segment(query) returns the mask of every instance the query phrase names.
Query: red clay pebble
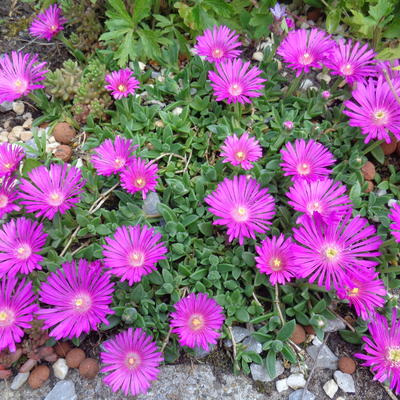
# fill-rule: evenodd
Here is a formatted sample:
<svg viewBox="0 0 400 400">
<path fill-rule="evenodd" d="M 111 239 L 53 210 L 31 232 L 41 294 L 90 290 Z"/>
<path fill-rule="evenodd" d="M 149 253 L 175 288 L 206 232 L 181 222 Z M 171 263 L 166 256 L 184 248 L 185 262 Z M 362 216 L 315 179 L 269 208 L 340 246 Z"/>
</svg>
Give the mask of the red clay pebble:
<svg viewBox="0 0 400 400">
<path fill-rule="evenodd" d="M 70 344 L 67 342 L 58 342 L 55 346 L 54 348 L 57 355 L 61 357 L 65 358 L 68 353 L 72 348 Z"/>
<path fill-rule="evenodd" d="M 339 368 L 343 373 L 352 374 L 355 372 L 356 368 L 356 364 L 353 359 L 352 359 L 348 357 L 341 357 L 338 362 L 338 366 Z"/>
<path fill-rule="evenodd" d="M 30 372 L 36 365 L 37 364 L 37 360 L 33 359 L 28 359 L 21 367 L 19 371 L 19 372 L 24 373 Z"/>
<path fill-rule="evenodd" d="M 367 161 L 361 169 L 361 171 L 363 175 L 366 180 L 373 180 L 375 176 L 376 173 L 374 164 L 372 162 L 368 161 Z"/>
<path fill-rule="evenodd" d="M 71 161 L 70 160 L 72 156 L 72 150 L 70 146 L 66 145 L 61 145 L 57 147 L 54 154 L 55 157 L 65 162 Z"/>
<path fill-rule="evenodd" d="M 81 376 L 88 379 L 92 379 L 96 377 L 99 371 L 99 366 L 98 362 L 94 359 L 90 358 L 86 358 L 86 359 L 82 361 L 79 367 L 79 372 Z"/>
<path fill-rule="evenodd" d="M 53 133 L 53 135 L 57 142 L 64 144 L 70 144 L 76 135 L 76 131 L 75 130 L 72 126 L 65 122 L 60 122 L 54 126 Z"/>
<path fill-rule="evenodd" d="M 367 188 L 365 189 L 365 193 L 369 193 L 373 191 L 374 189 L 374 184 L 373 182 L 368 180 L 367 182 L 366 180 L 367 184 Z"/>
<path fill-rule="evenodd" d="M 391 143 L 387 143 L 385 142 L 381 144 L 381 147 L 385 155 L 389 155 L 393 154 L 396 150 L 397 146 L 397 143 L 395 139 L 394 140 L 393 138 Z"/>
<path fill-rule="evenodd" d="M 78 368 L 83 360 L 86 358 L 84 351 L 78 348 L 75 348 L 68 352 L 67 356 L 66 357 L 66 362 L 69 368 Z"/>
<path fill-rule="evenodd" d="M 32 389 L 36 389 L 42 386 L 47 379 L 48 379 L 50 374 L 50 370 L 47 366 L 43 365 L 39 365 L 33 370 L 29 376 L 28 381 L 29 384 Z"/>
<path fill-rule="evenodd" d="M 304 329 L 301 325 L 297 324 L 296 325 L 294 331 L 290 339 L 296 344 L 300 344 L 304 342 L 306 339 L 306 334 Z"/>
<path fill-rule="evenodd" d="M 306 333 L 310 335 L 315 335 L 315 331 L 313 327 L 314 326 L 309 325 L 304 327 Z"/>
</svg>

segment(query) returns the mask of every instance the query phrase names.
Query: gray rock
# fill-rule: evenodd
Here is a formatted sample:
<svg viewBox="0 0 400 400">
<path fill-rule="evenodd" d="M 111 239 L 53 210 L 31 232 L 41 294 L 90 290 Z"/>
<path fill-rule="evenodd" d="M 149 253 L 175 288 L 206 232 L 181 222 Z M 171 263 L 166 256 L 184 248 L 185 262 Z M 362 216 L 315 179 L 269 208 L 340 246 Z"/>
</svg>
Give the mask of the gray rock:
<svg viewBox="0 0 400 400">
<path fill-rule="evenodd" d="M 335 355 L 325 344 L 320 352 L 317 361 L 316 359 L 320 346 L 312 345 L 307 348 L 308 353 L 316 363 L 316 367 L 319 368 L 337 369 L 338 358 Z"/>
<path fill-rule="evenodd" d="M 325 383 L 325 384 L 323 387 L 323 389 L 327 395 L 328 397 L 332 399 L 335 395 L 338 389 L 338 384 L 337 386 L 336 382 L 332 379 Z"/>
<path fill-rule="evenodd" d="M 199 359 L 204 358 L 210 354 L 215 348 L 216 345 L 215 344 L 211 344 L 213 345 L 209 346 L 209 350 L 204 350 L 203 348 L 199 347 L 195 347 L 194 349 L 195 357 Z"/>
<path fill-rule="evenodd" d="M 304 387 L 306 383 L 304 376 L 302 374 L 298 373 L 299 374 L 294 374 L 290 375 L 287 379 L 287 382 L 288 386 L 294 390 L 302 388 L 304 388 Z"/>
<path fill-rule="evenodd" d="M 258 353 L 256 354 L 260 354 L 263 351 L 262 344 L 257 341 L 257 340 L 250 336 L 244 339 L 243 344 L 246 348 L 246 351 L 252 351 Z"/>
<path fill-rule="evenodd" d="M 53 364 L 53 368 L 54 374 L 57 378 L 62 380 L 65 379 L 66 376 L 68 372 L 68 366 L 65 359 L 64 358 L 60 358 Z"/>
<path fill-rule="evenodd" d="M 323 330 L 325 331 L 323 332 L 335 332 L 341 330 L 346 329 L 346 325 L 345 324 L 341 319 L 337 318 L 333 320 L 328 320 L 327 324 Z"/>
<path fill-rule="evenodd" d="M 59 382 L 58 382 L 48 394 L 45 398 L 44 400 L 77 400 L 77 396 L 75 392 L 75 388 L 74 383 L 70 380 L 64 380 Z"/>
<path fill-rule="evenodd" d="M 21 101 L 16 101 L 12 103 L 12 108 L 14 112 L 18 115 L 20 115 L 24 114 L 25 110 L 25 106 L 23 102 Z"/>
<path fill-rule="evenodd" d="M 289 395 L 288 400 L 315 400 L 315 395 L 307 390 L 306 390 L 303 398 L 303 389 L 300 389 L 293 392 Z"/>
<path fill-rule="evenodd" d="M 276 376 L 274 377 L 270 377 L 265 367 L 261 365 L 253 363 L 250 365 L 250 369 L 252 377 L 254 380 L 264 382 L 269 382 L 273 381 L 276 377 L 280 376 L 284 371 L 284 368 L 281 361 L 277 359 L 275 366 L 276 372 Z"/>
<path fill-rule="evenodd" d="M 251 335 L 251 333 L 248 329 L 237 326 L 233 326 L 232 329 L 232 334 L 235 341 L 235 343 L 239 343 L 249 336 Z M 232 347 L 232 342 L 230 339 L 226 339 L 224 343 L 227 348 Z"/>
<path fill-rule="evenodd" d="M 313 86 L 313 82 L 309 79 L 305 79 L 301 84 L 299 89 L 306 90 L 312 87 Z"/>
<path fill-rule="evenodd" d="M 195 88 L 191 88 L 190 90 L 190 94 L 193 95 L 195 95 L 197 93 L 197 89 Z"/>
<path fill-rule="evenodd" d="M 142 208 L 142 210 L 147 217 L 157 217 L 161 216 L 161 215 L 158 209 L 158 205 L 161 203 L 158 194 L 155 192 L 149 192 L 144 200 Z"/>
<path fill-rule="evenodd" d="M 12 390 L 17 390 L 27 381 L 30 374 L 29 372 L 25 373 L 18 373 L 14 378 L 10 387 L 11 387 Z"/>
<path fill-rule="evenodd" d="M 355 393 L 355 387 L 353 377 L 349 374 L 344 373 L 338 370 L 334 372 L 334 378 L 336 382 L 340 389 L 347 393 Z"/>
<path fill-rule="evenodd" d="M 11 111 L 12 109 L 12 104 L 14 103 L 7 101 L 3 101 L 5 102 L 0 103 L 0 112 L 4 113 L 7 112 Z"/>
</svg>

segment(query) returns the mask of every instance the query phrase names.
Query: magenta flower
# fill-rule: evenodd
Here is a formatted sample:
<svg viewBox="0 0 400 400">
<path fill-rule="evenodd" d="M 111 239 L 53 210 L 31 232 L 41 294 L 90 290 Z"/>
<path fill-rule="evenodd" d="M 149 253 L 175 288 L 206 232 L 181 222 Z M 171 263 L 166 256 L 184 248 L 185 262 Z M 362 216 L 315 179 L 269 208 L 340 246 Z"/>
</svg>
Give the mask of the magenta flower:
<svg viewBox="0 0 400 400">
<path fill-rule="evenodd" d="M 400 59 L 396 59 L 398 60 L 388 60 L 386 61 L 378 60 L 375 66 L 376 68 L 375 72 L 377 78 L 381 75 L 383 75 L 384 71 L 386 71 L 390 79 L 393 80 L 400 79 Z"/>
<path fill-rule="evenodd" d="M 109 275 L 103 273 L 101 263 L 97 261 L 91 263 L 81 258 L 78 263 L 75 261 L 64 263 L 61 269 L 51 273 L 46 282 L 42 283 L 39 291 L 40 301 L 51 308 L 40 308 L 38 319 L 44 320 L 43 329 L 52 329 L 49 335 L 58 340 L 65 338 L 73 338 L 97 329 L 100 323 L 108 324 L 107 315 L 115 313 L 110 307 L 114 290 Z"/>
<path fill-rule="evenodd" d="M 255 257 L 256 265 L 260 272 L 268 275 L 272 285 L 276 285 L 278 283 L 283 285 L 287 282 L 291 280 L 291 278 L 297 277 L 297 272 L 299 268 L 294 255 L 294 248 L 292 240 L 289 238 L 285 238 L 283 234 L 278 237 L 274 236 L 271 238 L 267 238 L 261 242 L 261 246 L 256 246 L 256 250 L 259 255 Z"/>
<path fill-rule="evenodd" d="M 112 73 L 105 76 L 105 81 L 109 84 L 104 87 L 111 92 L 112 96 L 116 99 L 120 99 L 126 97 L 130 94 L 134 94 L 136 89 L 139 87 L 140 83 L 133 75 L 133 72 L 129 68 L 125 68 L 120 70 L 111 72 Z"/>
<path fill-rule="evenodd" d="M 72 207 L 79 203 L 85 182 L 82 178 L 80 169 L 73 166 L 55 164 L 51 164 L 48 170 L 45 166 L 39 166 L 27 174 L 31 181 L 24 179 L 21 180 L 19 197 L 21 200 L 21 205 L 25 206 L 27 212 L 32 213 L 36 212 L 35 217 L 43 216 L 52 220 L 58 211 L 63 214 Z"/>
<path fill-rule="evenodd" d="M 384 140 L 389 144 L 391 140 L 390 132 L 395 135 L 396 139 L 400 139 L 400 108 L 389 86 L 384 77 L 380 76 L 377 80 L 370 78 L 366 83 L 358 82 L 357 87 L 352 93 L 353 99 L 344 101 L 346 108 L 343 112 L 349 117 L 349 126 L 360 127 L 362 135 L 366 135 L 365 143 L 367 143 L 372 139 Z M 400 80 L 395 80 L 393 83 L 395 90 L 400 94 Z"/>
<path fill-rule="evenodd" d="M 30 34 L 35 37 L 43 39 L 47 39 L 49 41 L 57 34 L 64 29 L 63 25 L 68 21 L 62 16 L 62 10 L 57 4 L 53 4 L 37 16 L 33 21 L 29 29 Z"/>
<path fill-rule="evenodd" d="M 156 270 L 155 266 L 158 261 L 166 258 L 167 249 L 163 242 L 157 243 L 162 237 L 160 233 L 154 232 L 154 228 L 149 228 L 146 226 L 134 225 L 136 226 L 122 226 L 117 228 L 113 238 L 105 237 L 106 243 L 103 247 L 104 262 L 107 268 L 111 268 L 109 272 L 121 278 L 121 281 L 128 280 L 129 285 L 140 281 L 144 275 L 147 275 Z"/>
<path fill-rule="evenodd" d="M 234 166 L 238 166 L 240 165 L 243 169 L 248 170 L 253 168 L 252 162 L 257 161 L 262 155 L 262 149 L 258 141 L 254 138 L 249 136 L 246 131 L 239 139 L 235 133 L 233 136 L 229 136 L 225 139 L 224 143 L 221 147 L 221 157 L 225 157 L 222 162 L 225 163 L 230 163 Z"/>
<path fill-rule="evenodd" d="M 286 194 L 289 199 L 288 204 L 298 211 L 311 217 L 316 216 L 321 217 L 324 222 L 329 224 L 340 219 L 343 215 L 347 215 L 351 214 L 352 208 L 350 199 L 345 193 L 347 188 L 343 185 L 330 179 L 324 179 L 309 182 L 305 180 L 300 180 L 296 181 Z M 301 223 L 303 216 L 297 222 Z"/>
<path fill-rule="evenodd" d="M 395 239 L 396 241 L 400 243 L 400 205 L 396 203 L 392 206 L 391 213 L 389 213 L 388 217 L 392 222 L 390 226 L 391 233 Z"/>
<path fill-rule="evenodd" d="M 9 277 L 0 279 L 0 351 L 7 348 L 11 352 L 15 352 L 16 348 L 15 343 L 20 343 L 24 333 L 23 329 L 28 329 L 32 327 L 30 323 L 33 319 L 33 314 L 36 313 L 39 307 L 35 304 L 36 298 L 32 289 L 32 282 L 25 283 L 25 279 L 22 279 L 19 283 L 16 277 L 7 276 Z"/>
<path fill-rule="evenodd" d="M 342 281 L 338 283 L 337 294 L 340 299 L 346 299 L 355 309 L 357 315 L 366 321 L 372 316 L 373 316 L 377 307 L 383 307 L 385 303 L 384 297 L 386 293 L 384 282 L 378 278 L 378 274 L 373 271 L 363 271 L 362 275 L 356 276 L 349 274 L 344 276 Z"/>
<path fill-rule="evenodd" d="M 19 211 L 20 207 L 14 203 L 17 199 L 17 193 L 15 189 L 15 181 L 13 177 L 5 177 L 0 184 L 0 219 L 6 214 L 15 211 Z"/>
<path fill-rule="evenodd" d="M 296 261 L 301 267 L 299 274 L 302 279 L 308 277 L 310 283 L 317 281 L 318 286 L 325 286 L 329 291 L 332 284 L 338 288 L 345 277 L 351 273 L 357 278 L 364 275 L 366 271 L 378 264 L 378 262 L 366 259 L 380 256 L 379 248 L 382 242 L 381 238 L 377 236 L 375 228 L 367 225 L 367 220 L 358 216 L 351 219 L 347 216 L 340 221 L 327 224 L 321 224 L 313 218 L 304 218 L 301 227 L 293 229 L 295 239 L 300 245 L 295 248 Z"/>
<path fill-rule="evenodd" d="M 100 146 L 94 149 L 94 153 L 91 160 L 99 175 L 109 176 L 109 175 L 122 172 L 132 161 L 133 157 L 133 153 L 138 146 L 132 144 L 132 140 L 123 138 L 117 135 L 114 140 L 108 139 L 103 142 Z"/>
<path fill-rule="evenodd" d="M 321 96 L 325 99 L 329 99 L 331 95 L 330 91 L 326 91 L 328 90 L 324 91 L 321 93 Z"/>
<path fill-rule="evenodd" d="M 212 30 L 210 29 L 205 30 L 203 35 L 196 38 L 197 44 L 193 47 L 199 56 L 205 56 L 208 61 L 212 63 L 216 63 L 237 57 L 241 54 L 241 50 L 235 49 L 241 45 L 241 41 L 238 41 L 239 35 L 237 35 L 235 31 L 231 31 L 227 26 L 214 26 Z"/>
<path fill-rule="evenodd" d="M 349 85 L 357 81 L 361 81 L 375 73 L 375 61 L 374 59 L 376 55 L 374 51 L 368 48 L 367 44 L 362 46 L 360 42 L 356 42 L 353 44 L 352 40 L 345 41 L 344 39 L 340 39 L 334 48 L 332 55 L 325 61 L 325 65 L 330 69 L 332 74 L 344 77 Z"/>
<path fill-rule="evenodd" d="M 219 331 L 223 325 L 224 319 L 223 308 L 213 299 L 206 294 L 202 293 L 197 294 L 191 293 L 186 297 L 178 301 L 174 306 L 176 311 L 171 314 L 171 320 L 170 325 L 172 328 L 172 332 L 178 334 L 180 346 L 187 346 L 191 348 L 200 347 L 207 351 L 209 349 L 209 345 L 216 344 L 220 335 Z"/>
<path fill-rule="evenodd" d="M 290 131 L 291 130 L 294 128 L 294 123 L 292 121 L 288 120 L 283 122 L 283 127 L 288 130 Z"/>
<path fill-rule="evenodd" d="M 13 101 L 28 94 L 33 90 L 41 88 L 45 86 L 37 83 L 45 79 L 45 75 L 48 71 L 44 69 L 46 62 L 38 63 L 38 55 L 32 55 L 13 51 L 10 57 L 7 53 L 0 60 L 0 103 L 6 101 Z"/>
<path fill-rule="evenodd" d="M 156 343 L 140 328 L 134 329 L 131 328 L 118 334 L 113 338 L 103 343 L 104 351 L 100 353 L 102 363 L 106 365 L 100 370 L 107 375 L 103 378 L 103 382 L 112 388 L 113 393 L 121 389 L 124 394 L 135 396 L 141 393 L 146 393 L 150 386 L 152 381 L 157 379 L 159 372 L 159 366 L 163 359 L 162 353 L 158 351 Z"/>
<path fill-rule="evenodd" d="M 254 179 L 242 175 L 236 176 L 231 180 L 226 178 L 218 186 L 216 190 L 205 198 L 205 202 L 209 205 L 208 211 L 219 218 L 212 223 L 215 225 L 226 225 L 228 228 L 227 232 L 230 243 L 234 238 L 238 238 L 240 246 L 244 243 L 244 238 L 251 238 L 255 239 L 255 232 L 260 233 L 266 233 L 272 223 L 271 221 L 275 213 L 274 199 L 268 192 L 267 188 L 261 189 L 259 183 Z"/>
<path fill-rule="evenodd" d="M 243 63 L 240 59 L 230 59 L 215 65 L 217 72 L 209 71 L 209 78 L 217 101 L 226 100 L 227 104 L 234 103 L 251 103 L 250 98 L 258 97 L 262 95 L 261 91 L 263 87 L 262 83 L 266 81 L 265 79 L 259 77 L 262 73 L 262 71 L 256 67 L 249 68 L 250 66 L 250 62 Z"/>
<path fill-rule="evenodd" d="M 370 367 L 375 375 L 373 379 L 382 382 L 388 380 L 390 383 L 389 387 L 397 393 L 395 394 L 400 394 L 400 322 L 397 318 L 397 309 L 393 307 L 391 325 L 390 327 L 386 318 L 382 315 L 376 314 L 368 326 L 371 338 L 364 336 L 364 351 L 368 354 L 355 354 L 356 357 L 364 360 L 362 366 Z"/>
<path fill-rule="evenodd" d="M 288 66 L 296 71 L 296 76 L 300 76 L 301 72 L 308 73 L 312 67 L 315 68 L 322 68 L 323 65 L 331 55 L 334 47 L 335 43 L 325 32 L 317 29 L 312 29 L 308 31 L 304 29 L 299 29 L 290 32 L 277 49 L 277 53 L 283 58 L 284 62 L 288 64 Z"/>
<path fill-rule="evenodd" d="M 0 178 L 10 175 L 18 169 L 21 161 L 25 155 L 24 151 L 22 147 L 14 144 L 6 143 L 0 143 Z"/>
<path fill-rule="evenodd" d="M 43 230 L 43 224 L 21 217 L 0 226 L 0 276 L 8 275 L 15 276 L 19 273 L 28 274 L 36 269 L 41 270 L 42 268 L 39 263 L 44 259 L 40 254 L 46 242 L 47 235 Z"/>
<path fill-rule="evenodd" d="M 324 178 L 332 172 L 328 167 L 334 164 L 335 160 L 332 154 L 321 144 L 311 139 L 307 141 L 303 139 L 297 139 L 293 146 L 291 142 L 288 142 L 284 148 L 280 151 L 283 161 L 280 165 L 284 171 L 284 176 L 291 176 L 292 181 L 303 179 L 309 181 L 313 181 L 319 179 Z"/>
<path fill-rule="evenodd" d="M 143 199 L 145 199 L 148 192 L 151 191 L 155 191 L 156 186 L 158 177 L 157 173 L 158 169 L 157 165 L 152 161 L 147 163 L 142 159 L 138 157 L 134 157 L 131 162 L 127 168 L 123 170 L 120 176 L 121 182 L 122 187 L 129 193 L 134 194 L 139 191 L 142 192 Z"/>
<path fill-rule="evenodd" d="M 289 17 L 286 17 L 285 20 L 287 26 L 289 30 L 293 30 L 295 27 L 295 23 L 293 19 Z"/>
</svg>

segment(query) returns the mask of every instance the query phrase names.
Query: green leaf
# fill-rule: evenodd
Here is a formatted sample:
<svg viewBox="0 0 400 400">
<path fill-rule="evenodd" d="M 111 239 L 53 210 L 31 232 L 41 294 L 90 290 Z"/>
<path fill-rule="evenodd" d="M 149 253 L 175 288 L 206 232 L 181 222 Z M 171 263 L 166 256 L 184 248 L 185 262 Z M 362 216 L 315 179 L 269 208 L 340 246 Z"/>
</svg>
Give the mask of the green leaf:
<svg viewBox="0 0 400 400">
<path fill-rule="evenodd" d="M 126 9 L 125 5 L 123 1 L 124 0 L 109 0 L 109 3 L 112 8 L 117 12 L 119 16 L 129 23 L 132 23 L 133 20 L 131 16 Z"/>
<path fill-rule="evenodd" d="M 340 330 L 339 333 L 342 338 L 346 341 L 353 344 L 361 344 L 362 342 L 361 337 L 358 333 L 347 330 Z"/>
<path fill-rule="evenodd" d="M 289 345 L 285 344 L 284 345 L 284 346 L 281 352 L 282 352 L 283 356 L 291 363 L 293 364 L 297 362 L 297 358 L 295 353 Z"/>
<path fill-rule="evenodd" d="M 325 310 L 327 305 L 325 300 L 323 299 L 322 299 L 312 308 L 312 312 L 319 314 Z M 358 185 L 360 186 L 359 183 Z"/>
<path fill-rule="evenodd" d="M 249 314 L 246 309 L 242 308 L 242 309 L 236 311 L 235 315 L 238 321 L 243 322 L 249 322 L 250 318 Z"/>
<path fill-rule="evenodd" d="M 389 0 L 379 0 L 377 4 L 374 6 L 370 6 L 369 9 L 369 14 L 375 21 L 377 25 L 383 19 L 391 15 L 393 8 L 393 6 Z"/>
<path fill-rule="evenodd" d="M 381 146 L 376 146 L 371 152 L 371 153 L 374 157 L 380 164 L 384 164 L 385 158 L 384 152 Z"/>
<path fill-rule="evenodd" d="M 295 328 L 296 322 L 295 320 L 290 320 L 292 321 L 287 322 L 280 330 L 277 335 L 277 340 L 285 341 L 289 339 L 293 333 Z"/>
<path fill-rule="evenodd" d="M 276 352 L 272 350 L 269 350 L 266 359 L 265 364 L 268 375 L 273 379 L 276 377 Z"/>
<path fill-rule="evenodd" d="M 136 25 L 144 19 L 148 17 L 150 14 L 151 7 L 152 3 L 152 1 L 148 0 L 135 0 L 134 2 L 133 17 L 133 21 L 135 25 Z"/>
<path fill-rule="evenodd" d="M 338 8 L 334 8 L 330 10 L 327 16 L 326 21 L 326 28 L 329 33 L 334 33 L 338 27 L 341 19 L 341 10 L 338 6 Z"/>
<path fill-rule="evenodd" d="M 42 164 L 39 160 L 31 158 L 27 158 L 29 159 L 25 159 L 22 170 L 22 175 L 25 177 L 27 177 L 29 172 L 35 168 L 42 165 Z"/>
</svg>

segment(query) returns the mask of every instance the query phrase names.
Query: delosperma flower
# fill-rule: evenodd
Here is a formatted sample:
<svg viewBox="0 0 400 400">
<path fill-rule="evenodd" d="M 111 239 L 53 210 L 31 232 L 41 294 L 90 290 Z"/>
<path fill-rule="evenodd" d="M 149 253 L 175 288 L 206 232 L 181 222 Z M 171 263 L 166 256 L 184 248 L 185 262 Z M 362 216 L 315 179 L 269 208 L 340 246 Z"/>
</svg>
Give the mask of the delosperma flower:
<svg viewBox="0 0 400 400">
<path fill-rule="evenodd" d="M 396 59 L 398 60 L 385 60 L 387 61 L 378 60 L 375 66 L 375 71 L 376 77 L 383 76 L 384 76 L 384 71 L 386 72 L 389 78 L 389 79 L 393 80 L 400 79 L 400 59 Z"/>
<path fill-rule="evenodd" d="M 226 178 L 220 183 L 215 191 L 205 198 L 205 202 L 210 206 L 207 210 L 219 218 L 212 223 L 215 225 L 224 225 L 228 227 L 227 232 L 230 242 L 237 238 L 241 246 L 244 242 L 244 238 L 251 238 L 255 239 L 255 233 L 266 233 L 272 223 L 271 221 L 275 213 L 274 199 L 268 192 L 267 188 L 261 188 L 258 182 L 254 179 L 242 175 L 236 176 L 231 180 Z"/>
<path fill-rule="evenodd" d="M 272 285 L 278 284 L 284 284 L 297 276 L 297 272 L 299 268 L 296 262 L 293 251 L 293 241 L 289 238 L 285 238 L 283 234 L 280 234 L 279 237 L 274 236 L 271 238 L 267 238 L 261 242 L 261 246 L 256 246 L 256 249 L 258 256 L 255 257 L 256 265 L 260 272 L 261 273 L 267 274 Z"/>
<path fill-rule="evenodd" d="M 331 69 L 332 74 L 344 77 L 349 84 L 351 84 L 356 81 L 361 81 L 369 76 L 374 75 L 375 71 L 375 52 L 369 48 L 367 44 L 363 45 L 359 42 L 352 43 L 352 40 L 345 41 L 344 39 L 339 39 L 338 43 L 334 46 L 332 54 L 325 62 L 325 66 Z"/>
<path fill-rule="evenodd" d="M 25 155 L 23 148 L 19 145 L 7 143 L 0 143 L 0 178 L 10 175 L 17 170 L 21 161 Z"/>
<path fill-rule="evenodd" d="M 303 219 L 302 226 L 293 229 L 294 233 L 294 238 L 299 244 L 295 249 L 296 262 L 301 266 L 298 277 L 308 278 L 310 283 L 317 281 L 318 286 L 325 286 L 327 290 L 331 289 L 332 284 L 337 287 L 343 280 L 345 276 L 351 273 L 356 277 L 362 276 L 365 271 L 379 264 L 369 258 L 380 256 L 379 248 L 382 242 L 381 238 L 376 235 L 375 227 L 367 225 L 367 220 L 358 216 L 351 218 L 347 216 L 340 221 L 327 224 L 321 224 L 313 218 L 308 217 Z"/>
<path fill-rule="evenodd" d="M 379 76 L 377 80 L 373 79 L 368 79 L 367 83 L 358 82 L 357 87 L 352 93 L 353 98 L 344 102 L 346 109 L 342 112 L 349 117 L 349 125 L 360 128 L 362 134 L 366 136 L 365 143 L 369 143 L 372 139 L 385 140 L 388 144 L 392 141 L 390 133 L 400 140 L 400 107 L 392 91 L 384 77 Z M 394 90 L 400 92 L 400 79 L 393 81 Z"/>
<path fill-rule="evenodd" d="M 13 177 L 5 177 L 0 180 L 0 219 L 6 214 L 15 211 L 19 211 L 20 207 L 15 203 L 17 199 L 17 193 L 15 187 L 15 181 Z"/>
<path fill-rule="evenodd" d="M 216 63 L 229 59 L 238 57 L 241 53 L 241 50 L 236 49 L 242 44 L 238 40 L 239 36 L 235 31 L 231 31 L 227 26 L 215 26 L 211 29 L 208 29 L 204 31 L 203 35 L 196 37 L 197 43 L 194 47 L 197 55 L 206 57 L 209 62 Z"/>
<path fill-rule="evenodd" d="M 283 122 L 283 127 L 288 130 L 290 131 L 291 130 L 294 128 L 294 123 L 292 121 L 288 120 Z"/>
<path fill-rule="evenodd" d="M 400 205 L 396 203 L 397 204 L 394 204 L 391 210 L 391 213 L 389 213 L 388 217 L 391 221 L 390 229 L 392 234 L 396 241 L 400 243 Z"/>
<path fill-rule="evenodd" d="M 82 178 L 80 169 L 66 164 L 61 165 L 57 164 L 51 164 L 49 169 L 44 166 L 39 166 L 27 174 L 30 180 L 24 179 L 21 180 L 19 197 L 21 200 L 20 204 L 25 206 L 28 213 L 35 213 L 36 217 L 43 216 L 51 220 L 59 211 L 62 215 L 68 210 L 80 202 L 81 196 L 85 182 Z"/>
<path fill-rule="evenodd" d="M 288 66 L 296 71 L 296 76 L 300 76 L 302 72 L 308 73 L 313 68 L 321 68 L 328 58 L 331 56 L 335 43 L 325 32 L 318 29 L 304 30 L 306 29 L 299 29 L 290 32 L 277 49 L 277 53 L 283 58 L 284 62 L 288 64 Z"/>
<path fill-rule="evenodd" d="M 32 327 L 30 323 L 33 319 L 34 313 L 38 311 L 38 306 L 35 304 L 36 298 L 32 289 L 32 282 L 26 282 L 24 278 L 19 282 L 17 278 L 12 276 L 7 276 L 9 277 L 0 279 L 0 351 L 6 349 L 12 352 L 16 352 L 16 343 L 20 343 L 24 333 L 23 329 L 28 329 Z"/>
<path fill-rule="evenodd" d="M 328 91 L 326 90 L 322 92 L 321 95 L 324 99 L 329 99 L 331 97 L 331 93 Z"/>
<path fill-rule="evenodd" d="M 288 142 L 285 147 L 281 149 L 282 163 L 280 164 L 284 172 L 284 176 L 290 176 L 293 182 L 300 179 L 311 181 L 323 178 L 329 175 L 331 171 L 328 167 L 334 164 L 335 160 L 330 151 L 321 144 L 312 140 L 297 139 L 294 143 Z"/>
<path fill-rule="evenodd" d="M 373 379 L 382 382 L 388 380 L 390 389 L 394 390 L 396 394 L 400 394 L 400 322 L 397 318 L 397 310 L 395 307 L 392 311 L 391 325 L 389 326 L 387 319 L 382 315 L 376 313 L 368 326 L 371 337 L 363 336 L 364 345 L 363 349 L 366 354 L 363 353 L 355 354 L 356 357 L 363 360 L 362 366 L 370 367 L 374 375 Z"/>
<path fill-rule="evenodd" d="M 221 147 L 221 157 L 224 157 L 222 163 L 230 163 L 234 166 L 241 166 L 243 169 L 248 170 L 253 168 L 253 162 L 257 161 L 262 155 L 262 149 L 258 141 L 254 138 L 249 136 L 247 132 L 244 132 L 240 138 L 238 138 L 235 133 L 233 136 L 229 136 L 225 139 L 224 143 Z"/>
<path fill-rule="evenodd" d="M 149 228 L 146 226 L 135 225 L 137 226 L 124 226 L 118 227 L 113 238 L 105 237 L 106 243 L 103 247 L 104 261 L 105 265 L 109 268 L 109 272 L 121 278 L 121 281 L 127 280 L 130 285 L 141 280 L 143 276 L 149 274 L 156 269 L 156 264 L 158 261 L 166 258 L 167 249 L 163 242 L 158 242 L 161 238 L 161 234 L 155 232 L 153 228 Z"/>
<path fill-rule="evenodd" d="M 113 139 L 115 140 L 107 139 L 98 147 L 94 149 L 94 153 L 91 160 L 99 175 L 110 176 L 108 175 L 119 173 L 125 169 L 133 160 L 133 153 L 138 146 L 132 144 L 132 140 L 117 136 Z"/>
<path fill-rule="evenodd" d="M 139 87 L 140 83 L 133 75 L 133 71 L 127 68 L 112 72 L 105 76 L 105 81 L 109 84 L 104 87 L 111 92 L 112 96 L 116 99 L 120 99 L 129 95 L 134 94 L 136 89 Z"/>
<path fill-rule="evenodd" d="M 100 371 L 106 375 L 103 379 L 103 382 L 112 388 L 113 392 L 120 390 L 126 395 L 130 395 L 135 396 L 141 393 L 145 394 L 151 385 L 151 382 L 157 379 L 159 372 L 159 365 L 163 361 L 163 357 L 152 337 L 147 335 L 142 329 L 138 328 L 134 329 L 131 328 L 118 334 L 113 338 L 106 341 L 102 345 L 104 350 L 100 354 L 101 360 L 104 365 Z"/>
<path fill-rule="evenodd" d="M 141 192 L 144 200 L 148 192 L 151 191 L 155 191 L 157 183 L 158 175 L 157 176 L 158 169 L 157 165 L 153 162 L 149 162 L 147 163 L 142 159 L 138 157 L 134 157 L 126 169 L 124 169 L 120 176 L 121 182 L 122 187 L 129 193 L 135 194 L 137 192 Z"/>
<path fill-rule="evenodd" d="M 42 307 L 38 314 L 38 318 L 44 321 L 43 329 L 51 329 L 50 335 L 56 339 L 79 337 L 83 333 L 87 333 L 92 330 L 97 330 L 99 323 L 109 324 L 106 316 L 115 312 L 110 308 L 114 289 L 109 275 L 103 273 L 101 263 L 97 261 L 91 263 L 81 258 L 79 262 L 75 261 L 64 263 L 60 269 L 50 274 L 46 282 L 42 283 L 39 291 L 40 301 L 49 308 Z"/>
<path fill-rule="evenodd" d="M 206 294 L 202 293 L 196 294 L 192 293 L 179 301 L 174 306 L 175 312 L 171 313 L 171 320 L 170 325 L 172 328 L 172 332 L 178 334 L 179 342 L 182 346 L 187 346 L 191 348 L 199 347 L 207 351 L 210 345 L 215 344 L 220 336 L 220 330 L 224 321 L 224 316 L 222 307 L 213 299 Z"/>
<path fill-rule="evenodd" d="M 35 89 L 44 88 L 44 85 L 38 83 L 45 79 L 45 75 L 48 71 L 44 69 L 46 62 L 38 63 L 38 55 L 32 55 L 28 53 L 17 52 L 13 51 L 10 56 L 6 53 L 0 60 L 0 103 L 6 101 L 13 101 L 28 94 Z"/>
<path fill-rule="evenodd" d="M 209 78 L 217 101 L 221 101 L 226 100 L 227 104 L 234 103 L 251 103 L 251 99 L 262 95 L 263 84 L 266 80 L 258 76 L 262 74 L 262 71 L 256 67 L 250 68 L 250 62 L 243 63 L 240 59 L 230 59 L 215 65 L 217 72 L 209 71 Z"/>
<path fill-rule="evenodd" d="M 0 228 L 0 276 L 9 275 L 14 276 L 19 273 L 28 274 L 34 270 L 42 268 L 40 264 L 43 258 L 40 254 L 46 242 L 47 235 L 43 230 L 43 224 L 20 217 L 2 225 Z"/>
<path fill-rule="evenodd" d="M 46 39 L 49 41 L 62 30 L 64 29 L 63 25 L 68 21 L 62 16 L 62 9 L 56 4 L 51 5 L 36 17 L 33 21 L 29 29 L 31 35 L 39 38 Z"/>
</svg>

